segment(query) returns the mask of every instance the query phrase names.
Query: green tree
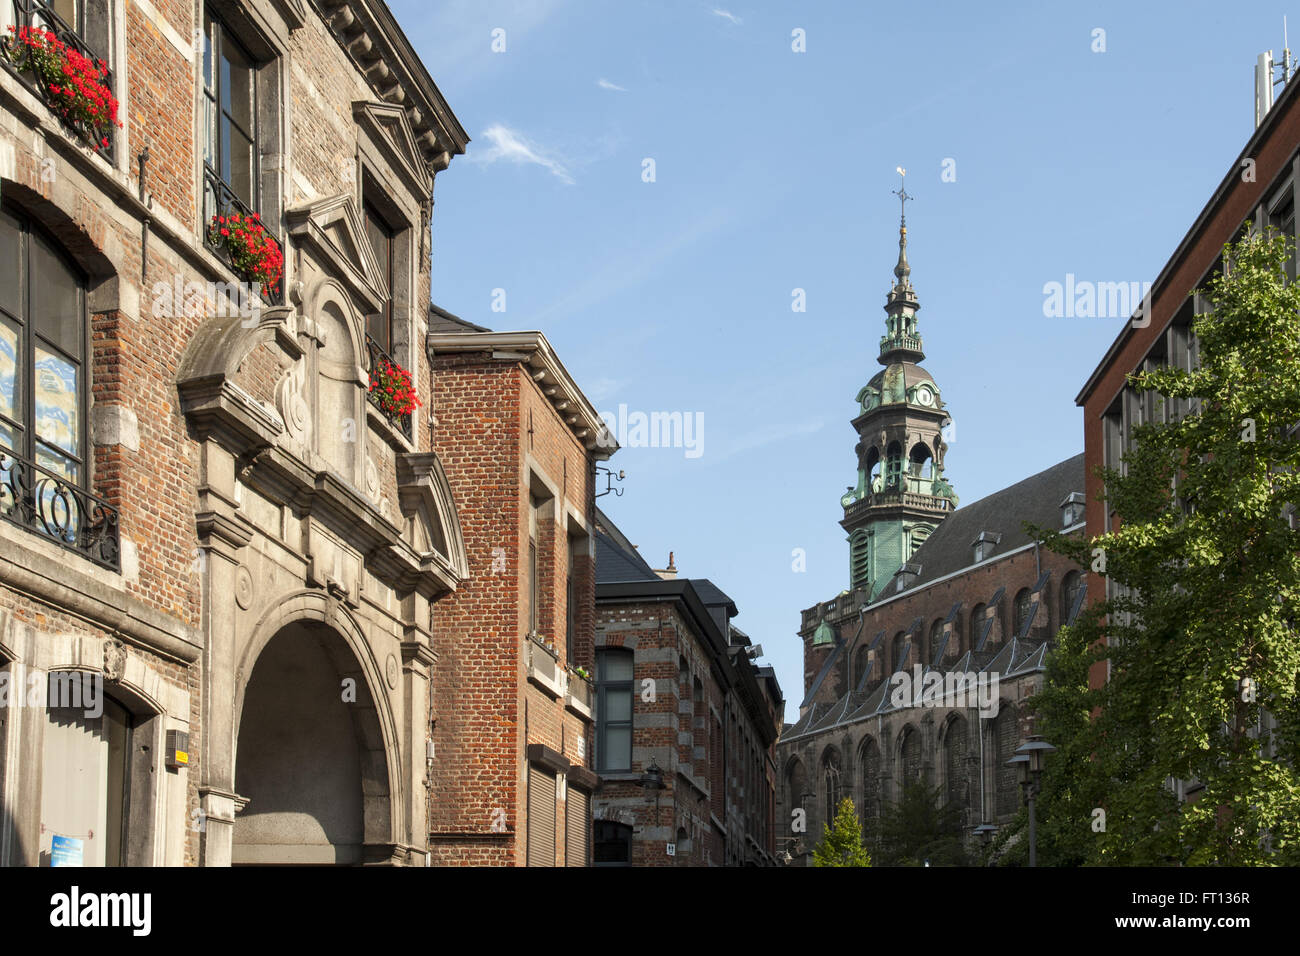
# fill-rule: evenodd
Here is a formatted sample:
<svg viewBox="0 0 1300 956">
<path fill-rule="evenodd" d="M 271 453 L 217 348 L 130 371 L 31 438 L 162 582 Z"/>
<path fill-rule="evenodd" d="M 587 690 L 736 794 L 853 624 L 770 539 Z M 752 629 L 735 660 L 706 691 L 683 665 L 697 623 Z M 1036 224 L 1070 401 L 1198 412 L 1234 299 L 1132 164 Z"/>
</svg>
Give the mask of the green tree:
<svg viewBox="0 0 1300 956">
<path fill-rule="evenodd" d="M 1045 691 L 1033 701 L 1043 735 L 1061 750 L 1047 760 L 1039 816 L 1052 861 L 1115 865 L 1300 864 L 1300 775 L 1296 759 L 1300 725 L 1300 644 L 1295 627 L 1300 597 L 1300 532 L 1292 527 L 1292 503 L 1300 503 L 1300 355 L 1300 287 L 1285 278 L 1286 241 L 1249 234 L 1224 250 L 1224 267 L 1207 288 L 1213 308 L 1192 325 L 1200 346 L 1198 368 L 1164 368 L 1129 376 L 1134 389 L 1155 392 L 1168 414 L 1134 428 L 1122 470 L 1101 469 L 1114 529 L 1088 542 L 1039 531 L 1040 541 L 1108 578 L 1113 596 L 1060 632 Z M 1169 780 L 1194 781 L 1202 787 L 1195 800 L 1178 801 Z M 1089 668 L 1108 660 L 1110 674 L 1101 689 L 1088 689 Z"/>
<path fill-rule="evenodd" d="M 954 804 L 943 802 L 940 788 L 930 788 L 920 782 L 905 784 L 899 802 L 882 807 L 876 842 L 876 857 L 879 866 L 923 866 L 928 860 L 931 866 L 949 865 L 960 866 L 969 864 L 963 838 L 962 810 Z"/>
<path fill-rule="evenodd" d="M 823 838 L 813 851 L 813 865 L 819 867 L 867 867 L 871 865 L 871 859 L 863 843 L 861 829 L 857 814 L 851 799 L 845 798 L 839 803 L 832 826 L 823 825 Z"/>
</svg>

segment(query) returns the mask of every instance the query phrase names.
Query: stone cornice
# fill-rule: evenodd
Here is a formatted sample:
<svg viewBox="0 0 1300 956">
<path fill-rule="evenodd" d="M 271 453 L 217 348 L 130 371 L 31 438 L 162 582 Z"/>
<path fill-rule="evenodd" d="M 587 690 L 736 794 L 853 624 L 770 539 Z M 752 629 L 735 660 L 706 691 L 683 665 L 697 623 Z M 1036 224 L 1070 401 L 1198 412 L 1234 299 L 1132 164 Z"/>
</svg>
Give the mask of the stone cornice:
<svg viewBox="0 0 1300 956">
<path fill-rule="evenodd" d="M 380 100 L 404 108 L 421 156 L 430 174 L 447 167 L 452 155 L 463 154 L 469 138 L 385 4 L 376 0 L 312 0 L 324 22 Z"/>
<path fill-rule="evenodd" d="M 618 444 L 605 423 L 562 364 L 544 335 L 538 331 L 515 331 L 511 332 L 430 332 L 426 338 L 426 347 L 431 362 L 438 355 L 483 352 L 489 352 L 494 360 L 521 362 L 562 419 L 595 460 L 606 460 L 618 450 Z"/>
</svg>

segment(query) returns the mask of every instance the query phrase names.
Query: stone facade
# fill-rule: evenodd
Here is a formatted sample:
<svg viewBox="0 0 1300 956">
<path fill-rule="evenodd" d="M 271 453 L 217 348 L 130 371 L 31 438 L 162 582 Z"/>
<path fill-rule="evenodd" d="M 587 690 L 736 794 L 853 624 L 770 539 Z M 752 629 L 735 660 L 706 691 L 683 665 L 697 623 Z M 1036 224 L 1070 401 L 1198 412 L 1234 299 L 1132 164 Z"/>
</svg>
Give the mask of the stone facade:
<svg viewBox="0 0 1300 956">
<path fill-rule="evenodd" d="M 15 263 L 37 262 L 51 249 L 71 299 L 68 374 L 35 414 L 8 406 L 11 428 L 0 477 L 0 669 L 10 687 L 43 686 L 49 674 L 81 673 L 99 679 L 127 736 L 125 772 L 38 706 L 0 708 L 1 864 L 49 862 L 51 834 L 81 841 L 78 853 L 130 863 L 223 865 L 242 862 L 425 863 L 430 681 L 435 662 L 431 607 L 471 574 L 455 505 L 424 411 L 405 421 L 368 401 L 369 374 L 377 361 L 367 317 L 383 314 L 391 321 L 382 351 L 410 371 L 425 410 L 433 405 L 423 341 L 429 323 L 429 220 L 435 176 L 468 139 L 382 4 L 253 0 L 186 5 L 110 0 L 89 5 L 85 30 L 108 65 L 124 125 L 97 151 L 61 122 L 21 71 L 0 66 L 0 186 Z M 206 133 L 205 58 L 219 49 L 247 58 L 255 161 L 245 183 L 204 166 L 204 142 L 234 150 L 228 128 Z M 254 290 L 210 241 L 211 217 L 232 207 L 221 189 L 240 190 L 285 253 L 282 288 Z M 42 526 L 25 510 L 55 501 L 53 479 L 32 463 L 49 403 L 65 402 L 66 452 L 80 456 L 72 485 L 73 515 Z M 27 294 L 0 303 L 13 334 L 11 375 L 24 390 L 39 343 L 40 301 Z M 108 815 L 56 799 L 69 747 L 109 774 Z M 384 258 L 367 229 L 377 214 L 389 232 Z M 171 731 L 188 733 L 182 760 L 167 761 Z M 48 288 L 27 277 L 9 288 Z"/>
</svg>

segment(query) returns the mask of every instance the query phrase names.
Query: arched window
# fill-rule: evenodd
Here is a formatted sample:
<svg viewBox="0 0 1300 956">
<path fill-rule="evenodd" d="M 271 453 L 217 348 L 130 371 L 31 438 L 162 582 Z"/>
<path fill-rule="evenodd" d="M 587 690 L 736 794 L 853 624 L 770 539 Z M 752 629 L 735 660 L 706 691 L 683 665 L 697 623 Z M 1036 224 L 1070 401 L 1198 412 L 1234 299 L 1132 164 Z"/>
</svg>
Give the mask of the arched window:
<svg viewBox="0 0 1300 956">
<path fill-rule="evenodd" d="M 1061 587 L 1061 601 L 1060 624 L 1067 624 L 1072 623 L 1073 615 L 1077 613 L 1076 606 L 1083 588 L 1083 577 L 1078 571 L 1069 571 L 1064 578 Z"/>
<path fill-rule="evenodd" d="M 832 747 L 827 750 L 823 757 L 823 773 L 825 804 L 825 815 L 824 820 L 828 825 L 833 821 L 841 798 L 841 764 L 838 750 Z"/>
<path fill-rule="evenodd" d="M 963 717 L 957 716 L 948 726 L 944 741 L 944 760 L 946 791 L 946 797 L 949 804 L 963 808 L 969 807 L 970 797 L 966 761 L 968 750 L 968 723 Z"/>
<path fill-rule="evenodd" d="M 863 746 L 861 754 L 861 766 L 863 790 L 863 817 L 869 828 L 880 816 L 880 788 L 881 758 L 880 747 L 874 738 L 868 737 Z"/>
<path fill-rule="evenodd" d="M 926 660 L 922 663 L 934 663 L 934 659 L 940 648 L 943 643 L 944 620 L 937 618 L 932 624 L 929 635 L 928 647 L 926 649 Z"/>
<path fill-rule="evenodd" d="M 892 672 L 896 672 L 904 665 L 903 655 L 906 644 L 906 633 L 900 630 L 894 637 L 891 646 L 891 658 Z"/>
<path fill-rule="evenodd" d="M 881 461 L 879 449 L 874 446 L 868 452 L 866 462 L 867 486 L 866 490 L 872 493 L 882 491 L 881 474 Z"/>
<path fill-rule="evenodd" d="M 969 645 L 968 649 L 974 650 L 978 645 L 982 632 L 982 623 L 986 615 L 986 607 L 983 603 L 975 605 L 971 612 L 970 618 Z"/>
<path fill-rule="evenodd" d="M 133 721 L 127 709 L 103 695 L 103 683 L 99 676 L 77 672 L 56 672 L 49 674 L 46 723 L 42 745 L 40 865 L 119 866 L 125 862 L 128 789 L 131 784 L 131 740 Z"/>
<path fill-rule="evenodd" d="M 1016 595 L 1014 607 L 1014 627 L 1013 634 L 1017 637 L 1023 636 L 1023 629 L 1027 624 L 1032 605 L 1031 594 L 1029 588 L 1023 588 Z"/>
<path fill-rule="evenodd" d="M 905 785 L 917 783 L 922 781 L 921 733 L 915 728 L 909 725 L 904 731 L 904 738 L 900 749 L 901 765 L 901 783 Z"/>
<path fill-rule="evenodd" d="M 910 450 L 908 466 L 909 474 L 914 477 L 928 479 L 932 477 L 932 455 L 930 449 L 923 443 L 919 442 Z"/>
<path fill-rule="evenodd" d="M 598 769 L 610 771 L 630 771 L 632 763 L 633 652 L 622 648 L 602 648 L 596 653 L 597 711 L 596 756 Z"/>
<path fill-rule="evenodd" d="M 885 478 L 885 490 L 897 490 L 899 486 L 902 472 L 902 449 L 898 442 L 891 442 L 887 448 Z"/>
<path fill-rule="evenodd" d="M 857 688 L 867 670 L 869 662 L 869 649 L 864 643 L 856 651 L 854 657 L 854 662 L 852 674 L 852 684 L 853 690 Z"/>
<path fill-rule="evenodd" d="M 804 808 L 806 798 L 808 794 L 808 783 L 807 774 L 801 761 L 797 759 L 792 762 L 787 771 L 786 784 L 786 802 L 788 809 Z"/>
</svg>

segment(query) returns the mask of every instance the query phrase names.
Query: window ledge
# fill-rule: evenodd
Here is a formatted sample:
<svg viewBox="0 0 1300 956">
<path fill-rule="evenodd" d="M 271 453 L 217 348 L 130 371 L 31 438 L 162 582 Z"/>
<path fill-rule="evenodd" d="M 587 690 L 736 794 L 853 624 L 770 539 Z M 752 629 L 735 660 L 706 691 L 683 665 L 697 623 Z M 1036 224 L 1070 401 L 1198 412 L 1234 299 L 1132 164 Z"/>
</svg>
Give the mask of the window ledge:
<svg viewBox="0 0 1300 956">
<path fill-rule="evenodd" d="M 558 654 L 542 644 L 534 637 L 530 636 L 527 641 L 527 678 L 556 700 L 566 695 L 567 676 L 558 664 Z"/>
<path fill-rule="evenodd" d="M 397 424 L 390 422 L 384 414 L 366 397 L 366 410 L 367 422 L 373 427 L 387 440 L 389 444 L 401 451 L 412 452 L 416 450 L 412 439 L 408 439 Z M 413 433 L 417 419 L 418 410 L 412 413 L 412 423 Z"/>
</svg>

